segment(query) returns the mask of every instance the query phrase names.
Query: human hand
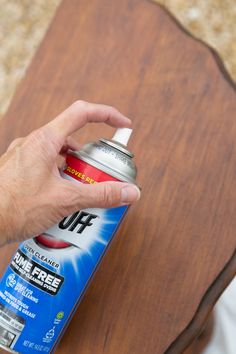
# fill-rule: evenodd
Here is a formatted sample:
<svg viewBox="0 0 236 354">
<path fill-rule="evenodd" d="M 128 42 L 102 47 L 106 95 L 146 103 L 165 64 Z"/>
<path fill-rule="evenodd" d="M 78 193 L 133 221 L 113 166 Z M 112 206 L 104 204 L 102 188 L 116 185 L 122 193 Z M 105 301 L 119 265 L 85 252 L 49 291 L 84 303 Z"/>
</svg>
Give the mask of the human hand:
<svg viewBox="0 0 236 354">
<path fill-rule="evenodd" d="M 58 157 L 62 158 L 68 149 L 79 150 L 78 144 L 70 135 L 89 122 L 103 122 L 115 127 L 127 127 L 131 126 L 131 121 L 114 108 L 108 106 L 88 103 L 81 101 L 77 101 L 53 120 L 44 126 L 34 131 L 26 137 L 14 140 L 6 152 L 0 159 L 0 245 L 14 241 L 20 241 L 41 233 L 66 216 L 82 208 L 95 207 L 107 208 L 131 203 L 139 199 L 140 193 L 136 186 L 122 182 L 106 182 L 90 185 L 76 184 L 61 177 L 58 168 Z"/>
</svg>

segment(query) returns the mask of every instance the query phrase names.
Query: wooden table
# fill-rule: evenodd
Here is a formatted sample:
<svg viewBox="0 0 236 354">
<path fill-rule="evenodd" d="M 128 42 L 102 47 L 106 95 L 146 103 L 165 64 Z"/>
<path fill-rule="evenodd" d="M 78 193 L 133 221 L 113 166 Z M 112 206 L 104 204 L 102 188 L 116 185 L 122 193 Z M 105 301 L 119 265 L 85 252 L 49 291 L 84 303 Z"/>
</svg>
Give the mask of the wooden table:
<svg viewBox="0 0 236 354">
<path fill-rule="evenodd" d="M 77 98 L 111 104 L 133 118 L 134 132 L 131 148 L 136 153 L 136 161 L 139 168 L 139 183 L 142 187 L 142 197 L 139 203 L 132 207 L 83 300 L 67 332 L 58 348 L 57 353 L 108 354 L 137 354 L 182 353 L 200 332 L 217 299 L 236 273 L 235 245 L 236 216 L 236 103 L 235 86 L 227 75 L 220 60 L 212 50 L 186 33 L 169 14 L 156 4 L 143 0 L 64 0 L 61 5 L 24 79 L 21 83 L 1 125 L 0 151 L 2 152 L 14 137 L 24 135 L 48 121 Z M 112 137 L 112 128 L 90 125 L 76 135 L 81 142 L 101 137 Z M 16 245 L 1 250 L 1 271 L 5 268 Z"/>
</svg>

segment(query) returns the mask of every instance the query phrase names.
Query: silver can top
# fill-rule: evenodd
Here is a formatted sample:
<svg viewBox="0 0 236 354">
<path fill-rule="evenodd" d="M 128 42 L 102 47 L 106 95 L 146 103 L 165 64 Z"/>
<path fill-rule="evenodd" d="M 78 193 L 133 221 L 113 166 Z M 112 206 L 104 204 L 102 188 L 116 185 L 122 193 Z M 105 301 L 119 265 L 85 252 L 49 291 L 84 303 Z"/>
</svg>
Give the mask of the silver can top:
<svg viewBox="0 0 236 354">
<path fill-rule="evenodd" d="M 126 148 L 126 144 L 127 144 L 132 131 L 131 129 L 126 128 L 122 128 L 117 130 L 113 138 L 110 140 L 102 138 L 97 142 L 93 142 L 83 145 L 81 149 L 75 152 L 71 152 L 73 155 L 119 180 L 131 183 L 135 183 L 137 173 L 137 169 L 132 159 L 135 156 Z"/>
</svg>

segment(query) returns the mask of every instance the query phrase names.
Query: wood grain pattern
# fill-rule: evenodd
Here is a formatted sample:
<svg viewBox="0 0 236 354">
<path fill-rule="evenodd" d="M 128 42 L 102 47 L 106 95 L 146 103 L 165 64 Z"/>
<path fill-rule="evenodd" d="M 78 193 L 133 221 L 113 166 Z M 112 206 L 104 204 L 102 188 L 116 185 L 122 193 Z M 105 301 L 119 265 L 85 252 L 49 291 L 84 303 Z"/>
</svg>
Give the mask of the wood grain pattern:
<svg viewBox="0 0 236 354">
<path fill-rule="evenodd" d="M 139 182 L 142 186 L 142 197 L 139 203 L 132 207 L 83 300 L 56 353 L 111 354 L 181 353 L 199 332 L 206 317 L 218 297 L 235 273 L 236 268 L 234 251 L 236 244 L 235 232 L 236 224 L 235 212 L 236 206 L 236 121 L 234 116 L 236 108 L 235 89 L 225 78 L 210 50 L 199 42 L 186 35 L 167 13 L 160 7 L 144 0 L 64 0 L 61 5 L 53 22 L 13 100 L 1 126 L 0 152 L 3 152 L 7 145 L 14 137 L 24 135 L 49 120 L 76 99 L 107 103 L 115 106 L 133 118 L 134 134 L 130 146 L 136 155 L 136 161 L 139 168 Z M 102 136 L 111 137 L 112 129 L 104 126 L 90 125 L 76 135 L 82 143 Z M 1 271 L 7 263 L 13 248 L 0 251 Z"/>
</svg>

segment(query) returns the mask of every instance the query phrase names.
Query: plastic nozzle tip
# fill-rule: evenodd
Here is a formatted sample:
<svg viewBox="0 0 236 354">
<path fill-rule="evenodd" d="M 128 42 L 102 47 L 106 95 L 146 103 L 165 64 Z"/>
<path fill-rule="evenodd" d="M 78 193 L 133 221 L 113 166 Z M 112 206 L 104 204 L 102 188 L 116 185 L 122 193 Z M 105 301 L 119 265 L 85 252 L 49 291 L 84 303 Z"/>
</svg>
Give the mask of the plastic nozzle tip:
<svg viewBox="0 0 236 354">
<path fill-rule="evenodd" d="M 131 135 L 132 133 L 132 129 L 128 128 L 118 128 L 115 133 L 112 139 L 112 140 L 117 142 L 125 146 L 127 146 L 128 143 Z"/>
</svg>

